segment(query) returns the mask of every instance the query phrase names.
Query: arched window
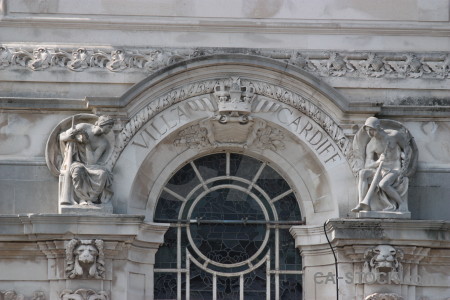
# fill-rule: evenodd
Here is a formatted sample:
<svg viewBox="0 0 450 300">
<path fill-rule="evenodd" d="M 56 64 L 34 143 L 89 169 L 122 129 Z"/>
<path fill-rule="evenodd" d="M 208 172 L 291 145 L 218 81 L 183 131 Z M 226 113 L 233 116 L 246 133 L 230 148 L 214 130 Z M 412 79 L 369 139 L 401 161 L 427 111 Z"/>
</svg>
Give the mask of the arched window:
<svg viewBox="0 0 450 300">
<path fill-rule="evenodd" d="M 251 157 L 235 153 L 224 152 L 204 156 L 187 163 L 172 176 L 164 187 L 158 201 L 155 211 L 154 220 L 171 224 L 164 241 L 156 255 L 154 285 L 154 299 L 302 299 L 301 258 L 294 245 L 294 241 L 288 229 L 302 220 L 295 194 L 285 179 L 268 164 Z"/>
</svg>

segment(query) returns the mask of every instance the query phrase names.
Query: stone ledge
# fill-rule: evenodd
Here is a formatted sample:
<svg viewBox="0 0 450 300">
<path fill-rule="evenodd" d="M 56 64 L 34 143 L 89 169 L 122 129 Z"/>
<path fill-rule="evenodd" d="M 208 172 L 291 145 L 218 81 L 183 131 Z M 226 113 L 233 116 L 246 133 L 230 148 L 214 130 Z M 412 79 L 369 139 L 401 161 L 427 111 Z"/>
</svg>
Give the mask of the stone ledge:
<svg viewBox="0 0 450 300">
<path fill-rule="evenodd" d="M 348 219 L 340 218 L 338 219 L 330 219 L 326 224 L 326 231 L 332 245 L 338 247 L 357 244 L 369 244 L 392 243 L 399 245 L 411 245 L 435 248 L 450 248 L 450 221 L 415 220 L 397 219 Z M 309 225 L 305 226 L 295 226 L 291 227 L 290 232 L 296 240 L 296 247 L 314 247 L 328 243 L 323 230 L 323 225 Z"/>
<path fill-rule="evenodd" d="M 94 235 L 135 236 L 139 233 L 140 227 L 143 224 L 144 216 L 138 215 L 121 215 L 117 214 L 105 215 L 87 215 L 65 214 L 23 214 L 19 215 L 0 215 L 0 226 L 2 230 L 0 234 L 0 240 L 6 241 L 15 240 L 44 240 L 53 236 Z"/>
</svg>

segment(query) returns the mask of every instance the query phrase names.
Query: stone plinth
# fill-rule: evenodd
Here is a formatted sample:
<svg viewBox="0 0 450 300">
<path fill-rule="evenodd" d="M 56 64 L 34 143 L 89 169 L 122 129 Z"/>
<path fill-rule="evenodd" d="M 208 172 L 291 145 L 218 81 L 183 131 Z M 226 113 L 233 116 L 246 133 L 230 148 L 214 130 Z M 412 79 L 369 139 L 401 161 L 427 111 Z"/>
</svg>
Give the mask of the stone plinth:
<svg viewBox="0 0 450 300">
<path fill-rule="evenodd" d="M 74 205 L 61 205 L 60 208 L 60 213 L 65 214 L 73 214 L 88 215 L 109 214 L 113 214 L 113 207 L 111 203 L 106 203 L 108 204 L 103 204 L 81 205 L 78 204 Z"/>
<path fill-rule="evenodd" d="M 411 219 L 411 213 L 409 212 L 403 212 L 395 211 L 391 212 L 387 211 L 362 211 L 358 213 L 357 214 L 357 218 L 384 219 Z"/>
</svg>

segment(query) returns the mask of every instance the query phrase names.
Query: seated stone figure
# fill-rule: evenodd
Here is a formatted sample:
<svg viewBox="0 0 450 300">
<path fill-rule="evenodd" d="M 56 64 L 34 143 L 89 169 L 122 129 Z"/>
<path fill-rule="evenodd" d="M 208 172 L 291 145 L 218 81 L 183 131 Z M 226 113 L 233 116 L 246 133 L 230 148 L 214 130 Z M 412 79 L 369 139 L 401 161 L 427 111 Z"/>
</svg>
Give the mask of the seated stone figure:
<svg viewBox="0 0 450 300">
<path fill-rule="evenodd" d="M 60 204 L 65 205 L 76 204 L 87 205 L 105 203 L 109 202 L 112 196 L 112 192 L 110 188 L 112 183 L 112 174 L 105 166 L 107 154 L 111 146 L 106 136 L 111 130 L 114 124 L 114 120 L 108 116 L 100 116 L 95 124 L 85 123 L 80 123 L 65 131 L 60 134 L 59 139 L 62 144 L 64 151 L 64 163 L 66 170 L 60 183 Z M 70 178 L 73 188 L 73 196 L 68 185 Z"/>
<path fill-rule="evenodd" d="M 362 163 L 359 172 L 358 190 L 359 196 L 359 204 L 351 210 L 355 212 L 376 210 L 374 211 L 397 211 L 408 212 L 407 206 L 408 176 L 412 175 L 415 170 L 417 158 L 417 148 L 412 137 L 409 132 L 401 123 L 390 120 L 380 120 L 374 117 L 369 117 L 366 121 L 364 126 L 356 134 L 353 146 L 355 155 Z"/>
</svg>

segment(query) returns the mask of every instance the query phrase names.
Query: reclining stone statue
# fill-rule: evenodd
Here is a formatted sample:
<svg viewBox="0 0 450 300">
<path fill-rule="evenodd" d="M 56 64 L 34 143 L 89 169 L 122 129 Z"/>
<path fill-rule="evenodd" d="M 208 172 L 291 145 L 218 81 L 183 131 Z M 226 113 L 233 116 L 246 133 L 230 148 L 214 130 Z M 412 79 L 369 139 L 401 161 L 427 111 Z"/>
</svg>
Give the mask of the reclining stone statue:
<svg viewBox="0 0 450 300">
<path fill-rule="evenodd" d="M 355 156 L 361 163 L 358 181 L 358 204 L 351 212 L 372 211 L 397 212 L 408 212 L 407 194 L 409 181 L 408 177 L 412 175 L 415 171 L 417 162 L 417 148 L 413 139 L 409 132 L 401 123 L 391 120 L 380 120 L 374 117 L 369 117 L 366 121 L 364 126 L 359 130 L 355 136 L 353 147 Z"/>
</svg>

